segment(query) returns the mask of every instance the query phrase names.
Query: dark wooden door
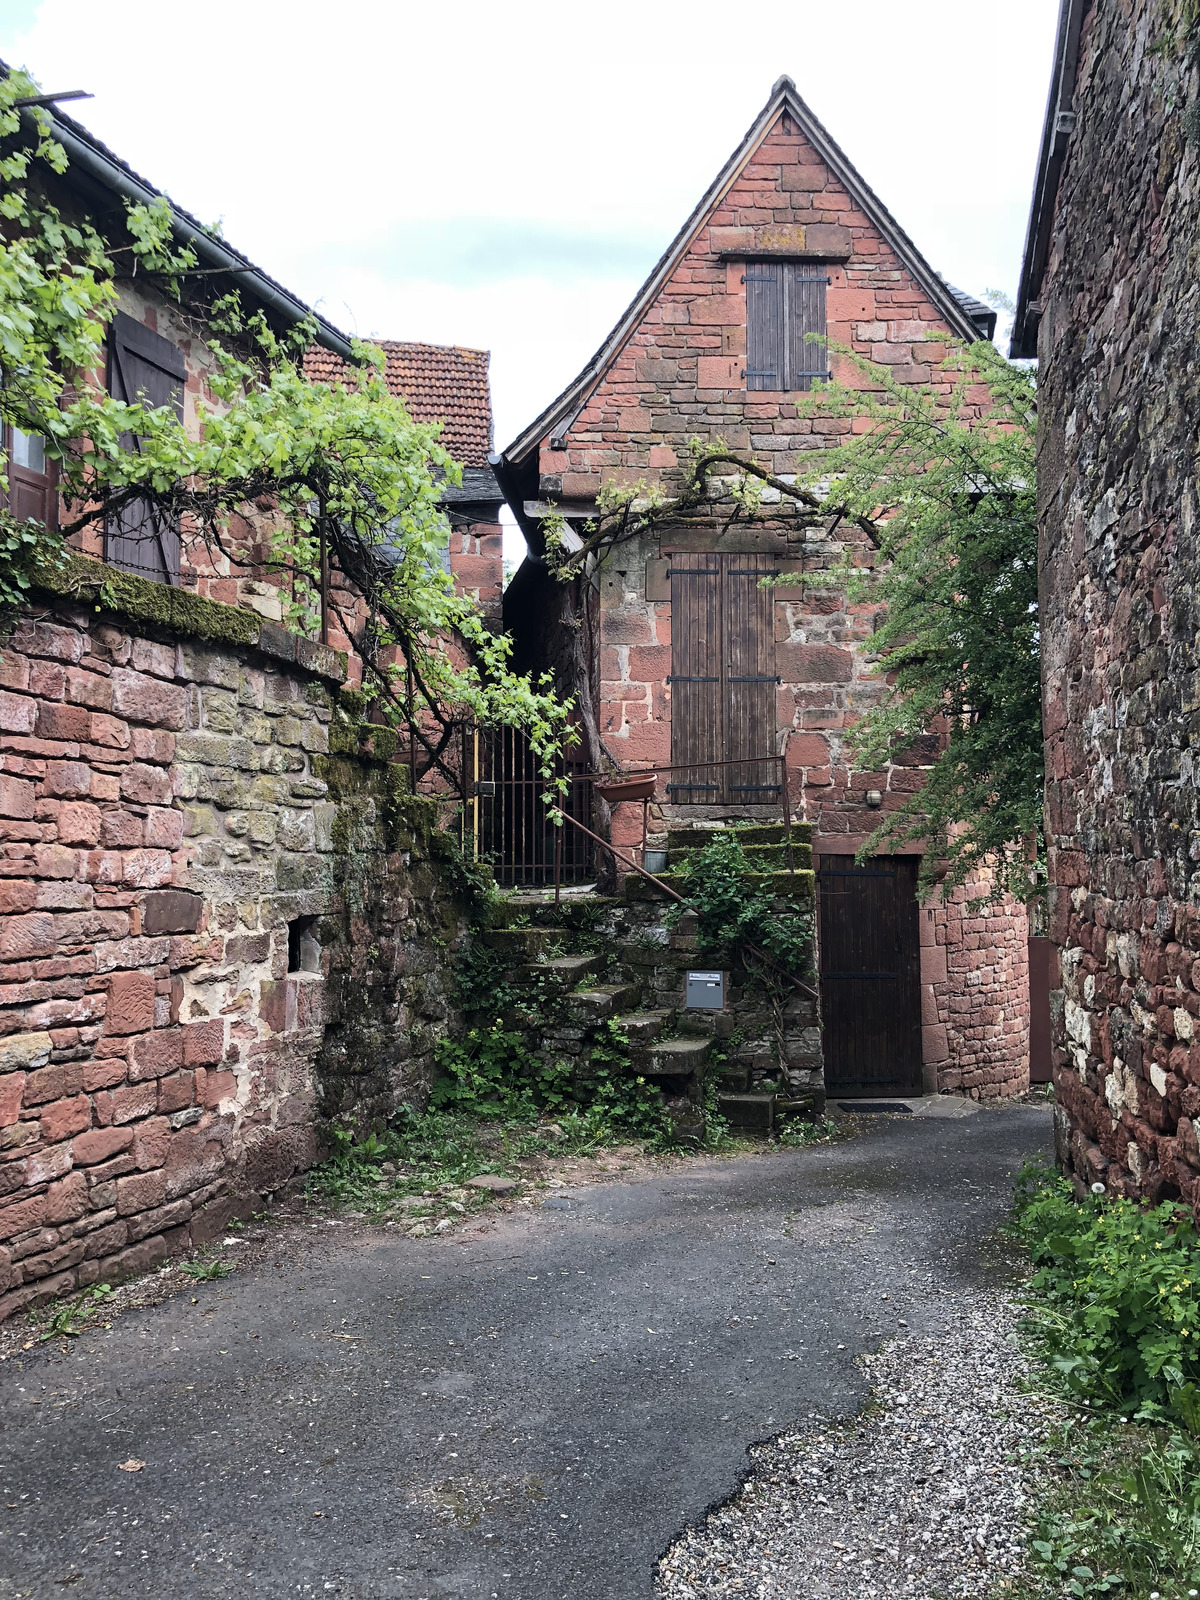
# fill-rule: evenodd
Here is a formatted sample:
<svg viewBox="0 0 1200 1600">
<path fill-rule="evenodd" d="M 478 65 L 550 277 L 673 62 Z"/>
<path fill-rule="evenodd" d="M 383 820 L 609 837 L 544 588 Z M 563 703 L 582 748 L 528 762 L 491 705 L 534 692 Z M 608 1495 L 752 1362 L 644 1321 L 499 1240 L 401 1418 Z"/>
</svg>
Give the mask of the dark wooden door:
<svg viewBox="0 0 1200 1600">
<path fill-rule="evenodd" d="M 919 918 L 916 894 L 918 859 L 904 856 L 877 858 L 858 867 L 853 856 L 821 856 L 818 875 L 819 899 L 820 984 L 826 1080 L 829 1094 L 855 1096 L 920 1093 L 922 1086 Z"/>
<path fill-rule="evenodd" d="M 683 804 L 772 802 L 779 797 L 776 767 L 760 758 L 776 753 L 776 685 L 772 590 L 761 588 L 761 579 L 776 571 L 776 560 L 768 555 L 691 553 L 671 557 L 672 637 L 672 774 L 668 788 L 671 798 Z"/>
</svg>

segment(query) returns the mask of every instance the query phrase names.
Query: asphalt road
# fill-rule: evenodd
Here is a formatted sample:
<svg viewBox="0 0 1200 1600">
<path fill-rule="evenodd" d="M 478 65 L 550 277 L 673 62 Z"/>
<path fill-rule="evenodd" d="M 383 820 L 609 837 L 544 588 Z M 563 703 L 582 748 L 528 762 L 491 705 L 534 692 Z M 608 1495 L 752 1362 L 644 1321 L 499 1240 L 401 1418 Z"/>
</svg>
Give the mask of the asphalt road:
<svg viewBox="0 0 1200 1600">
<path fill-rule="evenodd" d="M 854 1356 L 899 1333 L 932 1331 L 956 1287 L 997 1270 L 993 1238 L 1021 1161 L 1050 1143 L 1048 1111 L 1024 1107 L 954 1119 L 873 1117 L 862 1137 L 834 1146 L 748 1159 L 691 1162 L 653 1179 L 588 1186 L 528 1217 L 505 1218 L 481 1234 L 413 1241 L 363 1227 L 291 1230 L 283 1254 L 224 1280 L 127 1316 L 69 1348 L 44 1348 L 0 1368 L 0 1597 L 346 1597 L 362 1600 L 641 1600 L 651 1594 L 653 1564 L 677 1532 L 738 1486 L 748 1444 L 812 1413 L 846 1414 L 863 1398 Z M 129 1457 L 146 1463 L 136 1474 L 118 1470 Z"/>
</svg>

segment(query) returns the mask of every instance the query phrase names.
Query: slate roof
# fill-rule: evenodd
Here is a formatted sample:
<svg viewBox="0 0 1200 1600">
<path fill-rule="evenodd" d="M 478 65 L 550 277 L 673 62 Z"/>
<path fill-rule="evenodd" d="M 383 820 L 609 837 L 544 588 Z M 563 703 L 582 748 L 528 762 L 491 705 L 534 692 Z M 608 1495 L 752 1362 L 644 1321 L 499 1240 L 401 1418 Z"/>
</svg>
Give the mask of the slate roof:
<svg viewBox="0 0 1200 1600">
<path fill-rule="evenodd" d="M 441 444 L 465 467 L 486 468 L 492 444 L 492 422 L 488 371 L 489 352 L 469 348 L 383 340 L 374 341 L 386 354 L 385 377 L 390 391 L 404 400 L 413 418 L 419 422 L 443 421 Z M 312 380 L 336 382 L 345 369 L 344 361 L 328 349 L 311 348 L 305 359 L 305 372 Z"/>
</svg>

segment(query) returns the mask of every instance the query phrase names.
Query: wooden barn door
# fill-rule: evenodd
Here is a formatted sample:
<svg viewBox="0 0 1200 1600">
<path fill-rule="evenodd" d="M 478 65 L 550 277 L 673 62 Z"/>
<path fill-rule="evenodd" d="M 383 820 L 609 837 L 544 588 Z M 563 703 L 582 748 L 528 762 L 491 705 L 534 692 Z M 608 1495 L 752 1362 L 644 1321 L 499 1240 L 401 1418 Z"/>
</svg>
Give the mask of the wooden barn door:
<svg viewBox="0 0 1200 1600">
<path fill-rule="evenodd" d="M 918 859 L 910 856 L 876 858 L 858 867 L 852 855 L 821 856 L 818 876 L 819 900 L 820 985 L 826 1081 L 830 1095 L 868 1096 L 922 1092 L 919 919 L 916 894 Z"/>
<path fill-rule="evenodd" d="M 775 572 L 775 561 L 770 555 L 691 553 L 671 557 L 672 639 L 672 775 L 667 787 L 672 799 L 682 804 L 775 802 L 780 792 L 775 768 L 767 762 L 751 760 L 776 754 L 776 686 L 772 591 L 759 587 L 762 578 Z"/>
</svg>

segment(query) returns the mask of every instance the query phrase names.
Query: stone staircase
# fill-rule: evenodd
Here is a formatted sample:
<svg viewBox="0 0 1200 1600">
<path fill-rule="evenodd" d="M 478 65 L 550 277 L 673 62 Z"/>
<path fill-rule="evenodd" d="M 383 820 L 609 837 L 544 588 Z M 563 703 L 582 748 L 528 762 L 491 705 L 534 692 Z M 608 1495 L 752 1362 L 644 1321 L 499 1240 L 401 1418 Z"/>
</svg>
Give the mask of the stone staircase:
<svg viewBox="0 0 1200 1600">
<path fill-rule="evenodd" d="M 535 1053 L 570 1062 L 581 1083 L 587 1080 L 591 1050 L 605 1021 L 615 1020 L 630 1044 L 630 1070 L 659 1089 L 682 1137 L 697 1138 L 702 1134 L 706 1084 L 715 1082 L 721 1111 L 740 1126 L 769 1131 L 777 1115 L 823 1110 L 819 1038 L 814 1008 L 799 998 L 789 1004 L 788 1026 L 805 1046 L 796 1048 L 797 1066 L 779 1067 L 779 1023 L 741 983 L 745 973 L 731 972 L 724 1012 L 688 1010 L 683 1007 L 686 969 L 706 966 L 686 917 L 672 930 L 665 919 L 672 902 L 651 883 L 630 872 L 619 898 L 569 889 L 556 907 L 551 890 L 516 890 L 505 895 L 500 924 L 482 935 L 489 947 L 511 959 L 514 977 L 540 998 L 541 1015 L 535 1025 L 515 1014 L 505 1022 L 523 1028 Z M 791 848 L 795 871 L 789 871 L 783 825 L 740 827 L 737 834 L 758 870 L 752 881 L 779 898 L 811 900 L 814 892 L 810 827 L 794 823 Z M 680 869 L 687 853 L 707 842 L 715 830 L 709 826 L 671 827 L 667 839 L 668 863 L 661 882 L 681 889 Z"/>
</svg>

